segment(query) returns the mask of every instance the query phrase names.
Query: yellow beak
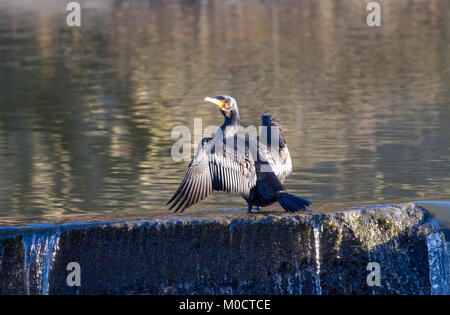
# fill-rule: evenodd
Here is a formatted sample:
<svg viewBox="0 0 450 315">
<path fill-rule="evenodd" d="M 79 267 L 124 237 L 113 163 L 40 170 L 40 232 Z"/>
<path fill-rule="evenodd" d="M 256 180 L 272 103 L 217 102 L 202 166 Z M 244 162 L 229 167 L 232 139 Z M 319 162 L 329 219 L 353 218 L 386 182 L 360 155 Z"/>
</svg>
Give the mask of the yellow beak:
<svg viewBox="0 0 450 315">
<path fill-rule="evenodd" d="M 207 96 L 204 100 L 208 102 L 210 102 L 216 105 L 217 107 L 222 108 L 224 106 L 224 102 L 215 98 L 208 97 Z"/>
</svg>

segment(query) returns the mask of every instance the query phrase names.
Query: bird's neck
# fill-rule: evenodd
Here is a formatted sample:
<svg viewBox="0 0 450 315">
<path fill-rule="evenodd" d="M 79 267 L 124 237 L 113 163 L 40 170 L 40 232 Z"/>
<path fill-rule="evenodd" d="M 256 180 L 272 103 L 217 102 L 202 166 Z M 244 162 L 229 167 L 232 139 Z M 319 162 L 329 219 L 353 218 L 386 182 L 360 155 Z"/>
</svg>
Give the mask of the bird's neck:
<svg viewBox="0 0 450 315">
<path fill-rule="evenodd" d="M 225 116 L 225 118 L 224 122 L 220 128 L 222 132 L 222 134 L 226 137 L 234 136 L 237 132 L 240 125 L 240 121 L 239 114 L 237 109 L 236 109 L 232 111 L 231 112 L 229 116 Z"/>
</svg>

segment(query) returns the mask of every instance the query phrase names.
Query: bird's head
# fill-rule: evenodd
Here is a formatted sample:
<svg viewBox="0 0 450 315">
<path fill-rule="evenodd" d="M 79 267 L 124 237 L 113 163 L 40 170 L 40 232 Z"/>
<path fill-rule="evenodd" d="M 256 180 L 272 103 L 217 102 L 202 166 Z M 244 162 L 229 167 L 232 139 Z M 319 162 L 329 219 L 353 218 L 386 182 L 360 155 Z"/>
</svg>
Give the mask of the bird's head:
<svg viewBox="0 0 450 315">
<path fill-rule="evenodd" d="M 205 101 L 211 102 L 217 106 L 225 117 L 229 118 L 231 117 L 233 112 L 237 112 L 237 103 L 235 99 L 227 95 L 220 95 L 213 98 L 207 97 L 206 96 Z"/>
</svg>

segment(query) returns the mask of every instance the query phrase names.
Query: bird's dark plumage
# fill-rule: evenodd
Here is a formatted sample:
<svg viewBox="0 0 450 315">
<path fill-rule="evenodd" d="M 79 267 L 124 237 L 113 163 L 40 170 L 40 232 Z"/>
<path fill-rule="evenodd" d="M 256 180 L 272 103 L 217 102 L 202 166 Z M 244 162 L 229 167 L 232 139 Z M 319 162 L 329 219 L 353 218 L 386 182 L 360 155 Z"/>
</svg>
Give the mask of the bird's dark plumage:
<svg viewBox="0 0 450 315">
<path fill-rule="evenodd" d="M 173 196 L 167 203 L 175 212 L 184 210 L 204 199 L 214 191 L 219 191 L 241 195 L 248 202 L 248 211 L 251 212 L 253 206 L 262 207 L 278 202 L 287 211 L 292 212 L 304 209 L 312 203 L 306 199 L 287 193 L 282 184 L 292 170 L 291 158 L 287 146 L 286 139 L 278 124 L 271 116 L 266 114 L 262 116 L 262 129 L 259 136 L 251 138 L 238 135 L 237 130 L 239 126 L 239 114 L 236 101 L 230 97 L 225 95 L 216 97 L 215 99 L 207 98 L 218 106 L 225 118 L 224 123 L 216 133 L 215 138 L 204 138 L 199 145 L 196 155 L 190 163 L 184 179 Z"/>
</svg>

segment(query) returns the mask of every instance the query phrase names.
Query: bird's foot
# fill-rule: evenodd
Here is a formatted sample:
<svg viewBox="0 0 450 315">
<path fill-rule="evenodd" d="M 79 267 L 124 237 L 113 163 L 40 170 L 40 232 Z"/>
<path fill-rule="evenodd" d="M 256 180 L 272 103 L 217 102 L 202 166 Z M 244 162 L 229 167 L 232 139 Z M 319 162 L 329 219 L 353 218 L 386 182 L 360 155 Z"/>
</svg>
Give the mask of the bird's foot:
<svg viewBox="0 0 450 315">
<path fill-rule="evenodd" d="M 255 213 L 259 212 L 260 208 L 259 206 L 254 207 L 256 208 L 249 207 L 247 211 L 247 213 Z M 254 212 L 252 211 L 253 209 L 254 211 Z"/>
</svg>

